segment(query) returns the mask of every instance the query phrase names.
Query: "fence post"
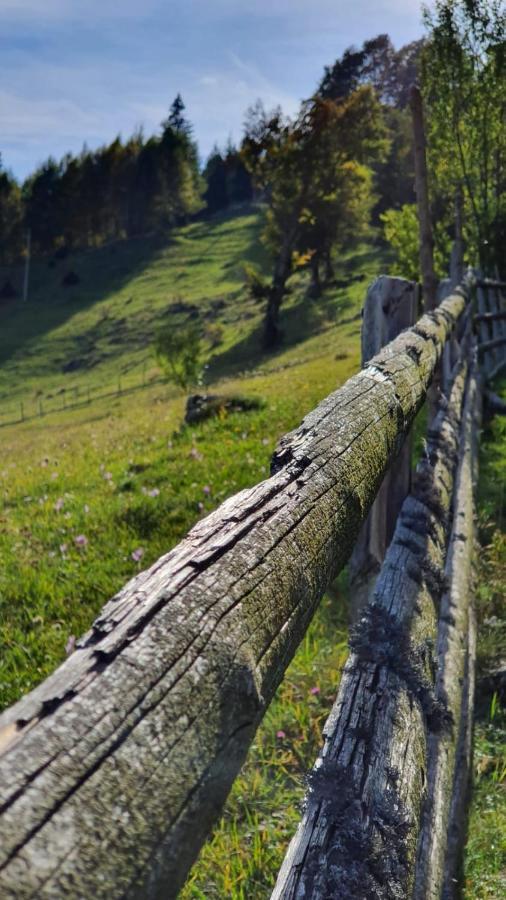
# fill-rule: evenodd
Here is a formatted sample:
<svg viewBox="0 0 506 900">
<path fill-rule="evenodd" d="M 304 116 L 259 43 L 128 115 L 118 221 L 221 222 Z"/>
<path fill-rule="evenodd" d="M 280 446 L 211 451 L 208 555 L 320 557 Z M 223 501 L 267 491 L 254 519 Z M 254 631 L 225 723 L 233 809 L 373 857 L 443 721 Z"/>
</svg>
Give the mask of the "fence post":
<svg viewBox="0 0 506 900">
<path fill-rule="evenodd" d="M 351 588 L 350 595 L 353 599 L 351 613 L 353 618 L 357 617 L 368 597 L 374 589 L 376 578 L 395 529 L 395 525 L 401 506 L 410 489 L 412 439 L 408 436 L 394 464 L 395 471 L 388 471 L 375 501 L 360 533 L 350 560 L 349 573 Z M 386 344 L 417 320 L 419 300 L 419 285 L 401 278 L 381 276 L 369 287 L 363 309 L 362 336 L 361 346 L 363 367 Z"/>
</svg>

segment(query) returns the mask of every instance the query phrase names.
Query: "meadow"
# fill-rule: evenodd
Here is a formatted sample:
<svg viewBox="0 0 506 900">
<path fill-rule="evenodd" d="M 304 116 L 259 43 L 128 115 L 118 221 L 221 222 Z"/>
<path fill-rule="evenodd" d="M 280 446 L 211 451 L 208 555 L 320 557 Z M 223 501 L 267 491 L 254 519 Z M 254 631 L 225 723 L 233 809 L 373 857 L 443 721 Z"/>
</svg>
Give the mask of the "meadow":
<svg viewBox="0 0 506 900">
<path fill-rule="evenodd" d="M 296 275 L 283 313 L 284 343 L 279 352 L 265 355 L 260 348 L 262 308 L 248 296 L 243 269 L 245 261 L 266 269 L 267 259 L 259 237 L 262 213 L 249 210 L 189 224 L 164 241 L 150 237 L 34 264 L 28 304 L 17 301 L 0 309 L 0 424 L 23 414 L 26 421 L 1 427 L 2 455 L 0 466 L 0 707 L 10 704 L 44 678 L 69 653 L 102 606 L 129 578 L 171 548 L 198 519 L 232 494 L 268 476 L 270 457 L 279 437 L 298 424 L 305 413 L 359 368 L 360 311 L 368 283 L 389 264 L 384 252 L 372 239 L 336 259 L 336 279 L 319 300 L 306 300 L 307 275 Z M 181 897 L 245 900 L 267 896 L 300 813 L 305 774 L 316 756 L 322 725 L 333 701 L 347 650 L 346 578 L 344 574 L 325 598 L 262 725 L 221 820 L 194 869 Z M 208 329 L 206 382 L 211 391 L 259 399 L 259 409 L 216 418 L 191 427 L 183 425 L 185 396 L 162 381 L 151 350 L 156 329 L 163 323 L 178 324 L 198 317 Z M 500 743 L 501 714 L 497 702 L 492 712 L 489 705 L 477 732 L 477 759 L 490 758 L 478 771 L 466 871 L 469 898 L 492 898 L 501 876 L 500 853 L 491 847 L 490 833 L 504 826 L 504 800 L 500 802 L 504 763 Z M 504 577 L 503 500 L 498 507 L 496 482 L 504 473 L 504 434 L 496 424 L 482 447 L 481 537 L 486 549 L 478 591 L 481 621 L 497 618 Z M 497 631 L 486 625 L 483 656 L 489 659 Z M 61 284 L 66 272 L 75 271 L 80 281 L 71 287 Z M 78 397 L 83 405 L 69 409 L 71 399 Z"/>
</svg>

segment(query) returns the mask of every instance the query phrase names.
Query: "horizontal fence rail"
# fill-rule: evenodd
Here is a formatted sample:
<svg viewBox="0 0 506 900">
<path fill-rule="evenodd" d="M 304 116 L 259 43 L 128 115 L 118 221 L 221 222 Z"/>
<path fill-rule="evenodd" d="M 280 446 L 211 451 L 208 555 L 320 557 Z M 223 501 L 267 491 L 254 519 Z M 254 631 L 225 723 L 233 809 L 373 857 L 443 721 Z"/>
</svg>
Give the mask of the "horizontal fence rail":
<svg viewBox="0 0 506 900">
<path fill-rule="evenodd" d="M 127 584 L 105 607 L 70 658 L 44 682 L 0 717 L 0 897 L 174 898 L 219 813 L 260 721 L 326 589 L 346 561 L 388 467 L 399 450 L 425 398 L 446 341 L 467 306 L 467 288 L 461 288 L 388 345 L 367 366 L 308 415 L 298 429 L 282 439 L 274 455 L 271 478 L 233 497 L 193 528 L 181 544 Z"/>
<path fill-rule="evenodd" d="M 325 900 L 329 898 L 440 898 L 447 865 L 447 842 L 455 771 L 465 765 L 459 737 L 468 700 L 465 677 L 468 645 L 473 544 L 472 465 L 475 449 L 477 392 L 475 371 L 468 376 L 466 359 L 460 359 L 448 400 L 444 399 L 429 430 L 426 450 L 416 469 L 413 488 L 405 500 L 374 593 L 352 635 L 351 648 L 335 704 L 324 730 L 325 744 L 309 780 L 306 812 L 283 863 L 272 900 Z M 452 875 L 456 875 L 455 858 L 451 860 Z"/>
</svg>

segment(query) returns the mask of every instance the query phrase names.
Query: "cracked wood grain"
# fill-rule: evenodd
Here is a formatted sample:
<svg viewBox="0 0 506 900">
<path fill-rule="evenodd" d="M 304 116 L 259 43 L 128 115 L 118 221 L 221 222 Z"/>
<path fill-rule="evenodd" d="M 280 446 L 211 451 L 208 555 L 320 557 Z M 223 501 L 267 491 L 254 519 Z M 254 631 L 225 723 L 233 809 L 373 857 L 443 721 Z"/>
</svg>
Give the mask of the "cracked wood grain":
<svg viewBox="0 0 506 900">
<path fill-rule="evenodd" d="M 419 839 L 414 900 L 440 900 L 443 888 L 446 900 L 459 895 L 458 869 L 469 789 L 474 690 L 475 642 L 475 628 L 472 604 L 474 540 L 474 484 L 477 472 L 477 411 L 479 407 L 479 385 L 473 368 L 467 389 L 455 493 L 453 523 L 446 565 L 446 575 L 449 587 L 442 597 L 437 643 L 438 669 L 435 693 L 444 698 L 453 721 L 453 729 L 448 732 L 428 736 L 428 787 Z"/>
<path fill-rule="evenodd" d="M 460 363 L 447 404 L 445 400 L 428 433 L 426 455 L 417 466 L 412 492 L 405 501 L 374 592 L 350 641 L 351 653 L 344 670 L 336 702 L 324 730 L 324 745 L 310 778 L 304 816 L 286 855 L 272 896 L 273 900 L 394 900 L 411 896 L 415 877 L 416 850 L 427 783 L 427 738 L 432 733 L 448 733 L 453 726 L 445 695 L 435 691 L 435 649 L 439 602 L 445 586 L 444 568 L 467 365 Z"/>
<path fill-rule="evenodd" d="M 308 414 L 299 428 L 280 442 L 269 479 L 236 495 L 195 526 L 179 545 L 129 582 L 105 607 L 68 660 L 49 678 L 0 717 L 0 897 L 5 898 L 174 898 L 219 813 L 260 721 L 312 617 L 325 588 L 343 566 L 388 465 L 399 448 L 424 398 L 445 341 L 466 306 L 465 292 L 457 292 L 384 349 L 368 366 Z"/>
</svg>

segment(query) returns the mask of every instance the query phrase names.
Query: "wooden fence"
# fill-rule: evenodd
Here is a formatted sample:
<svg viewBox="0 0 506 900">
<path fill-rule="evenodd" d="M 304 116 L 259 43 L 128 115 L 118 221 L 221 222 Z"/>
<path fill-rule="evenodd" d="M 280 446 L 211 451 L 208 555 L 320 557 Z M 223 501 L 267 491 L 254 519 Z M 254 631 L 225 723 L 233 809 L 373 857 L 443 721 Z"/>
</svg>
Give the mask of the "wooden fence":
<svg viewBox="0 0 506 900">
<path fill-rule="evenodd" d="M 440 837 L 448 824 L 453 859 L 458 857 L 460 812 L 468 762 L 474 649 L 469 579 L 472 541 L 472 481 L 476 463 L 476 414 L 480 390 L 470 325 L 470 284 L 466 284 L 377 353 L 364 368 L 305 418 L 299 428 L 281 440 L 273 457 L 271 478 L 233 497 L 194 527 L 180 545 L 129 582 L 106 606 L 71 656 L 45 682 L 0 716 L 0 896 L 11 898 L 174 898 L 222 808 L 264 713 L 326 589 L 347 560 L 391 462 L 396 458 L 426 397 L 449 336 L 459 328 L 460 349 L 454 365 L 451 392 L 443 399 L 376 585 L 350 643 L 352 650 L 335 707 L 325 729 L 325 745 L 312 777 L 305 815 L 282 869 L 274 897 L 363 897 L 438 896 L 448 849 Z"/>
</svg>

